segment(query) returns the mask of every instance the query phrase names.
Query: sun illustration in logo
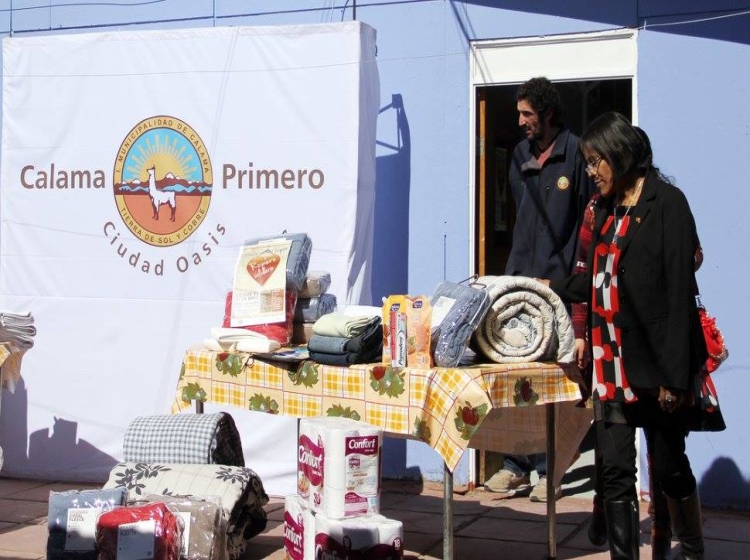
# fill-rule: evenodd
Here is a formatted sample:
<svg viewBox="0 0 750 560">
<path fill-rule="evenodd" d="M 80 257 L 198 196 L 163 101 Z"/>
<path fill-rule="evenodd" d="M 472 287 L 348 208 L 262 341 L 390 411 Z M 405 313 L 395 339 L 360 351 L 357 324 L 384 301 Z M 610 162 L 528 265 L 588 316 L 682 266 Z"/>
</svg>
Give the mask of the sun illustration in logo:
<svg viewBox="0 0 750 560">
<path fill-rule="evenodd" d="M 208 151 L 201 138 L 193 128 L 182 120 L 169 116 L 154 116 L 143 120 L 128 132 L 117 153 L 113 176 L 115 201 L 119 212 L 125 224 L 139 239 L 153 246 L 166 247 L 181 243 L 196 231 L 206 216 L 212 192 L 213 175 Z"/>
</svg>

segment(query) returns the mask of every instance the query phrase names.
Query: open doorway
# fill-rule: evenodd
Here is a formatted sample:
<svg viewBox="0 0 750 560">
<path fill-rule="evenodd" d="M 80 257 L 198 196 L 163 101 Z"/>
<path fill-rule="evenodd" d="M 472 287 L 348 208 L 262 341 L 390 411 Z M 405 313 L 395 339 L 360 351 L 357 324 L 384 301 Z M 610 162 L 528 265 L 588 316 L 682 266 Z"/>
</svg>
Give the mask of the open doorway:
<svg viewBox="0 0 750 560">
<path fill-rule="evenodd" d="M 477 190 L 476 195 L 475 272 L 480 275 L 503 275 L 512 242 L 512 232 L 515 221 L 514 202 L 507 186 L 510 159 L 516 144 L 524 138 L 518 123 L 515 95 L 518 84 L 484 86 L 476 88 L 476 126 L 478 142 L 475 185 Z M 618 111 L 632 120 L 633 94 L 632 78 L 613 78 L 608 79 L 554 82 L 562 98 L 564 110 L 563 121 L 576 135 L 580 135 L 592 120 L 606 111 Z"/>
</svg>

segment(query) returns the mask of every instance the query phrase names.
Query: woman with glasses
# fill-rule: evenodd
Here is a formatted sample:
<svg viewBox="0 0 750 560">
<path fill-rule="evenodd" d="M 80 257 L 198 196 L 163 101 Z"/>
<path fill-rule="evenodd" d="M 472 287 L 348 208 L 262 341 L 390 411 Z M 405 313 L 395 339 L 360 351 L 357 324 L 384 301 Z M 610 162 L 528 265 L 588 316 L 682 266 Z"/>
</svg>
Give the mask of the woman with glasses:
<svg viewBox="0 0 750 560">
<path fill-rule="evenodd" d="M 667 501 L 675 535 L 680 541 L 683 558 L 704 558 L 697 485 L 685 450 L 685 438 L 693 420 L 692 383 L 707 357 L 694 296 L 695 222 L 684 194 L 664 178 L 653 166 L 647 144 L 626 118 L 617 113 L 606 113 L 591 123 L 579 142 L 589 172 L 601 195 L 594 208 L 594 227 L 585 271 L 548 283 L 566 301 L 587 302 L 588 340 L 593 369 L 592 382 L 597 452 L 601 462 L 601 486 L 611 557 L 616 560 L 638 558 L 639 536 L 638 496 L 636 490 L 636 433 L 639 426 L 649 430 L 653 477 L 657 478 Z"/>
</svg>

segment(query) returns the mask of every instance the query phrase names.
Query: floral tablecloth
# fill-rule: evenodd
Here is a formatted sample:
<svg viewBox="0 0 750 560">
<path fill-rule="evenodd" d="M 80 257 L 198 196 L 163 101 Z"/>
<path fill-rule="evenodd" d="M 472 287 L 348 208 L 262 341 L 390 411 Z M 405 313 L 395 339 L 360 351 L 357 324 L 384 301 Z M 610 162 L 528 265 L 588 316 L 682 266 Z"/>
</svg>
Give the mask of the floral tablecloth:
<svg viewBox="0 0 750 560">
<path fill-rule="evenodd" d="M 562 476 L 591 422 L 591 411 L 576 405 L 581 399 L 578 385 L 566 378 L 562 366 L 546 363 L 506 364 L 482 364 L 470 367 L 421 369 L 392 367 L 381 364 L 360 364 L 344 367 L 323 365 L 309 360 L 289 363 L 263 360 L 246 353 L 213 352 L 197 346 L 186 351 L 172 408 L 174 413 L 190 409 L 193 400 L 294 417 L 339 416 L 365 421 L 390 433 L 424 441 L 440 454 L 452 472 L 467 447 L 518 453 L 545 451 L 545 404 L 557 403 L 556 428 L 557 472 Z"/>
</svg>

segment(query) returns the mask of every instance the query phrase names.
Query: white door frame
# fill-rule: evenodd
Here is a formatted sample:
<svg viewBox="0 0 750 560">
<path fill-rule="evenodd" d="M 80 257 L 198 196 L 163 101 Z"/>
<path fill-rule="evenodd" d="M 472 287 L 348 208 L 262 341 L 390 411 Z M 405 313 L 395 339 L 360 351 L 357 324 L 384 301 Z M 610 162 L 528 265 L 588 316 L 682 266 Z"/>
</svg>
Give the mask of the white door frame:
<svg viewBox="0 0 750 560">
<path fill-rule="evenodd" d="M 470 105 L 469 170 L 470 199 L 469 208 L 469 271 L 476 270 L 476 160 L 477 146 L 476 121 L 476 89 L 483 86 L 520 84 L 534 76 L 545 76 L 553 82 L 626 78 L 632 80 L 633 90 L 632 123 L 638 124 L 637 99 L 637 41 L 638 31 L 634 29 L 618 29 L 607 31 L 549 36 L 477 41 L 471 43 L 469 84 L 470 90 L 469 101 Z M 477 454 L 472 452 L 469 456 L 469 470 L 470 484 L 475 484 Z M 636 485 L 640 488 L 640 473 Z M 640 438 L 636 437 L 637 449 Z"/>
</svg>

